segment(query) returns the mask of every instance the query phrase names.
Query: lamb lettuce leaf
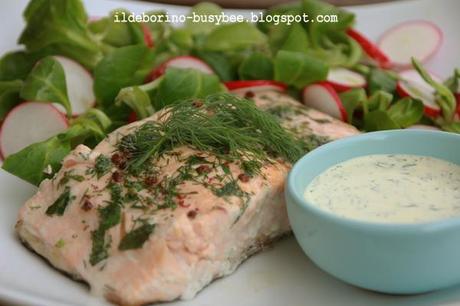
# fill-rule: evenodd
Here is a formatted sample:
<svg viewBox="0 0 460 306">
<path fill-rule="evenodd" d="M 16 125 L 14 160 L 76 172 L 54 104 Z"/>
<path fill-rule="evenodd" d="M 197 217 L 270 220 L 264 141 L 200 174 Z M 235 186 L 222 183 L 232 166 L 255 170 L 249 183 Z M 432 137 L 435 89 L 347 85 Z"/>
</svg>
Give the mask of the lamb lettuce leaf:
<svg viewBox="0 0 460 306">
<path fill-rule="evenodd" d="M 70 127 L 65 131 L 44 141 L 32 144 L 18 152 L 7 157 L 1 167 L 8 172 L 34 185 L 39 185 L 43 179 L 52 177 L 60 168 L 63 158 L 70 153 L 71 149 L 78 144 L 90 140 L 100 141 L 106 134 L 111 124 L 110 119 L 102 112 L 96 109 L 92 109 L 74 121 Z"/>
<path fill-rule="evenodd" d="M 404 128 L 408 127 L 417 123 L 422 119 L 424 111 L 424 107 L 423 103 L 419 100 L 414 99 L 406 97 L 396 102 L 389 108 L 387 112 L 390 117 L 400 128 Z"/>
<path fill-rule="evenodd" d="M 46 57 L 38 62 L 38 63 L 31 72 L 26 79 L 20 93 L 21 97 L 26 100 L 49 103 L 59 103 L 65 108 L 69 117 L 72 115 L 72 110 L 70 102 L 68 98 L 67 91 L 66 79 L 63 67 L 54 57 Z"/>
<path fill-rule="evenodd" d="M 128 87 L 121 90 L 116 99 L 117 105 L 126 104 L 137 114 L 137 118 L 140 119 L 150 116 L 155 110 L 159 110 L 180 100 L 196 98 L 202 98 L 214 93 L 224 92 L 226 89 L 220 82 L 217 76 L 206 74 L 194 69 L 187 69 L 169 68 L 164 75 L 149 83 L 139 86 Z"/>
<path fill-rule="evenodd" d="M 216 51 L 225 52 L 229 51 L 260 47 L 265 47 L 267 43 L 267 37 L 252 24 L 244 22 L 246 23 L 234 23 L 221 25 L 213 29 L 205 39 L 203 44 L 202 49 L 206 51 Z"/>
<path fill-rule="evenodd" d="M 273 61 L 270 57 L 260 52 L 254 52 L 242 61 L 238 69 L 238 74 L 240 79 L 245 80 L 268 80 L 273 79 L 274 72 Z"/>
<path fill-rule="evenodd" d="M 19 94 L 21 89 L 23 85 L 23 81 L 19 80 L 12 81 L 0 81 L 0 121 L 2 121 L 10 110 L 20 102 L 20 98 Z"/>
<path fill-rule="evenodd" d="M 95 67 L 99 60 L 103 57 L 104 51 L 104 46 L 92 35 L 87 26 L 88 18 L 81 0 L 31 0 L 24 13 L 24 18 L 26 22 L 26 26 L 19 39 L 19 43 L 25 45 L 28 51 L 35 52 L 45 49 L 53 49 L 56 54 L 60 54 L 72 58 L 90 69 Z"/>
<path fill-rule="evenodd" d="M 420 75 L 435 91 L 436 102 L 440 107 L 442 111 L 442 115 L 445 122 L 448 123 L 453 122 L 456 108 L 456 100 L 452 92 L 449 88 L 444 85 L 433 80 L 429 73 L 423 67 L 419 61 L 412 57 L 412 63 L 414 67 Z"/>
<path fill-rule="evenodd" d="M 327 78 L 328 70 L 328 66 L 323 62 L 309 55 L 297 52 L 280 50 L 277 54 L 274 61 L 274 74 L 275 80 L 280 81 L 293 86 L 299 89 L 311 83 L 324 80 Z"/>
<path fill-rule="evenodd" d="M 102 107 L 107 107 L 113 104 L 115 98 L 120 90 L 125 87 L 142 84 L 152 68 L 154 55 L 151 50 L 142 44 L 137 45 L 128 46 L 117 49 L 106 56 L 100 62 L 94 70 L 94 90 L 97 100 Z"/>
<path fill-rule="evenodd" d="M 135 22 L 116 22 L 116 20 L 121 20 L 123 17 L 122 13 L 126 16 L 132 13 L 123 9 L 117 9 L 109 13 L 109 16 L 89 22 L 88 27 L 89 31 L 99 40 L 108 45 L 115 47 L 124 47 L 124 46 L 140 44 L 144 43 L 144 35 L 141 23 Z"/>
</svg>

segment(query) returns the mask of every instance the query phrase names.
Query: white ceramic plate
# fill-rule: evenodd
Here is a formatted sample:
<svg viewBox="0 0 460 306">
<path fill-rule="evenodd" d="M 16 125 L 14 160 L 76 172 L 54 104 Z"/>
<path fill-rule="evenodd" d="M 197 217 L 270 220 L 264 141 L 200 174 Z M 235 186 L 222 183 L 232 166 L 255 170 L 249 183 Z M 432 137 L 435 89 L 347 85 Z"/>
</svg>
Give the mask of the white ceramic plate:
<svg viewBox="0 0 460 306">
<path fill-rule="evenodd" d="M 217 306 L 272 306 L 285 305 L 290 306 L 313 305 L 352 305 L 356 306 L 383 305 L 411 306 L 420 305 L 460 305 L 460 287 L 417 296 L 397 296 L 383 295 L 363 290 L 347 285 L 320 271 L 302 252 L 292 237 L 278 243 L 272 248 L 247 260 L 233 275 L 216 281 L 203 291 L 192 301 L 171 303 L 162 305 Z M 0 304 L 61 306 L 66 305 L 106 305 L 106 303 L 91 296 L 86 285 L 75 282 L 53 269 L 41 258 L 24 248 L 19 242 L 14 232 L 14 225 L 18 209 L 36 189 L 0 170 Z M 445 35 L 445 42 L 440 51 L 429 64 L 430 69 L 443 76 L 447 76 L 454 66 L 460 67 L 460 37 L 458 33 L 460 26 L 458 15 L 460 11 L 460 0 L 408 0 L 397 3 L 352 8 L 358 15 L 358 28 L 373 38 L 377 38 L 379 34 L 392 25 L 403 20 L 420 19 L 432 20 L 442 28 Z M 0 53 L 16 48 L 15 42 L 22 28 L 22 20 L 20 16 L 28 0 L 2 1 L 0 13 L 0 19 L 5 26 L 1 28 Z M 85 0 L 87 9 L 92 16 L 105 15 L 109 10 L 119 7 L 125 7 L 137 13 L 158 8 L 166 9 L 172 14 L 186 13 L 188 8 L 147 3 L 97 0 Z"/>
</svg>

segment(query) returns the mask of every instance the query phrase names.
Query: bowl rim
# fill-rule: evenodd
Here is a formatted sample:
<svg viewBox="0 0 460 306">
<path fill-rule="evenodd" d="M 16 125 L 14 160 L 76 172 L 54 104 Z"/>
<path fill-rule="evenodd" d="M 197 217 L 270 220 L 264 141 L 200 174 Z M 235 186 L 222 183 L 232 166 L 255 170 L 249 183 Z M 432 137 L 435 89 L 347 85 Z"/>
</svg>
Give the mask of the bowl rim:
<svg viewBox="0 0 460 306">
<path fill-rule="evenodd" d="M 294 179 L 298 176 L 298 172 L 302 170 L 305 164 L 310 162 L 310 160 L 314 160 L 326 151 L 333 150 L 338 147 L 349 146 L 353 146 L 364 141 L 377 138 L 384 136 L 393 136 L 399 134 L 424 135 L 428 137 L 440 137 L 446 139 L 456 138 L 460 142 L 460 135 L 455 133 L 425 130 L 412 130 L 402 129 L 400 130 L 390 130 L 364 133 L 336 140 L 321 146 L 307 153 L 294 164 L 288 176 L 285 189 L 288 197 L 292 199 L 295 205 L 308 212 L 312 213 L 317 217 L 344 226 L 356 229 L 360 229 L 365 228 L 370 231 L 392 234 L 403 231 L 410 234 L 414 234 L 440 231 L 460 227 L 460 217 L 445 218 L 426 222 L 408 223 L 387 223 L 354 219 L 345 217 L 329 212 L 318 207 L 303 198 L 303 191 L 298 191 L 295 187 Z M 357 155 L 357 157 L 366 155 Z"/>
</svg>

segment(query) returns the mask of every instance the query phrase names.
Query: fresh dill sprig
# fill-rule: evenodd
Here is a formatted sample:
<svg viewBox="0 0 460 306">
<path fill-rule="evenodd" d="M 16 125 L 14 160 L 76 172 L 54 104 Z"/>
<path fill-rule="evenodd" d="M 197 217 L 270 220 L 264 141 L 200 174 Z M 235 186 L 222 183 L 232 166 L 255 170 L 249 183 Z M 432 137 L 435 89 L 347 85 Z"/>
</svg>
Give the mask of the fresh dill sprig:
<svg viewBox="0 0 460 306">
<path fill-rule="evenodd" d="M 128 170 L 139 171 L 143 164 L 152 158 L 158 158 L 163 154 L 179 146 L 184 145 L 203 151 L 210 152 L 221 158 L 236 160 L 250 160 L 261 163 L 266 162 L 271 158 L 281 158 L 292 163 L 300 158 L 304 152 L 300 142 L 289 132 L 282 128 L 274 116 L 257 108 L 253 102 L 227 94 L 216 94 L 199 101 L 185 101 L 177 104 L 166 110 L 160 121 L 144 123 L 136 132 L 123 137 L 118 145 L 118 149 L 128 155 Z"/>
</svg>

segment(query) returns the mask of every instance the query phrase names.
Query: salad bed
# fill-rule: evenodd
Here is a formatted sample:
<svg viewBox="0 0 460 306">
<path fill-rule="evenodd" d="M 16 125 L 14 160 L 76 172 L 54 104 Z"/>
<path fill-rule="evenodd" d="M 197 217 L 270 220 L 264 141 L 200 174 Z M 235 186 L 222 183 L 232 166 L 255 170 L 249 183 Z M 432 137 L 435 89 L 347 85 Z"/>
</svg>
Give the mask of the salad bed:
<svg viewBox="0 0 460 306">
<path fill-rule="evenodd" d="M 443 35 L 436 26 L 428 22 L 416 21 L 403 24 L 389 30 L 376 45 L 354 29 L 355 17 L 349 12 L 316 0 L 304 0 L 299 3 L 275 7 L 264 12 L 265 16 L 310 15 L 337 15 L 338 22 L 328 23 L 303 22 L 290 24 L 260 23 L 235 23 L 219 25 L 187 22 L 178 28 L 164 22 L 118 23 L 117 18 L 131 13 L 119 8 L 102 18 L 89 18 L 80 0 L 32 0 L 24 12 L 26 26 L 18 41 L 25 49 L 5 54 L 0 61 L 0 119 L 3 123 L 0 135 L 0 150 L 4 158 L 3 169 L 35 185 L 58 171 L 62 160 L 78 143 L 93 146 L 113 130 L 130 122 L 148 117 L 158 110 L 186 99 L 201 98 L 220 92 L 246 93 L 248 99 L 253 91 L 271 89 L 285 92 L 311 106 L 366 131 L 425 126 L 460 133 L 460 91 L 459 86 L 460 70 L 455 70 L 453 76 L 444 81 L 426 71 L 422 65 L 439 47 Z M 216 15 L 222 12 L 215 4 L 201 3 L 191 9 L 191 14 Z M 167 12 L 155 11 L 147 14 L 162 16 Z M 412 38 L 426 34 L 424 42 Z M 410 44 L 403 44 L 409 38 Z"/>
</svg>

